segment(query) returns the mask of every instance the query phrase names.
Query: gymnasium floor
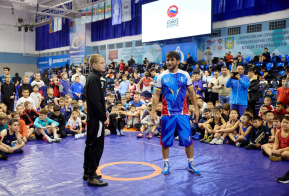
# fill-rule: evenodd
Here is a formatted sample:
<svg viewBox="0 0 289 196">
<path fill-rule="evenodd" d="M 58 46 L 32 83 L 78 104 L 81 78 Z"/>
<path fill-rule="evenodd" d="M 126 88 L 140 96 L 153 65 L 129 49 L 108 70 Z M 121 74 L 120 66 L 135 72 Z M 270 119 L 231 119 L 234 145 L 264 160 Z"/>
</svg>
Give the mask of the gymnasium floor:
<svg viewBox="0 0 289 196">
<path fill-rule="evenodd" d="M 82 169 L 85 138 L 77 140 L 71 137 L 66 138 L 60 143 L 49 144 L 44 141 L 30 141 L 24 148 L 24 155 L 10 155 L 7 161 L 0 161 L 0 196 L 17 195 L 69 195 L 126 196 L 147 195 L 151 196 L 172 195 L 176 196 L 195 195 L 271 195 L 289 195 L 289 185 L 276 183 L 276 178 L 284 175 L 289 168 L 289 162 L 272 162 L 259 151 L 249 151 L 229 145 L 213 146 L 194 141 L 194 160 L 198 169 L 203 173 L 199 177 L 187 171 L 187 161 L 183 148 L 177 145 L 176 139 L 175 144 L 170 150 L 170 158 L 171 174 L 166 176 L 160 174 L 163 164 L 159 142 L 159 138 L 155 137 L 150 140 L 146 138 L 136 139 L 137 132 L 126 132 L 126 137 L 119 137 L 112 135 L 105 138 L 105 148 L 101 163 L 103 167 L 101 172 L 109 186 L 100 188 L 87 186 L 86 181 L 82 180 L 83 169 Z"/>
</svg>

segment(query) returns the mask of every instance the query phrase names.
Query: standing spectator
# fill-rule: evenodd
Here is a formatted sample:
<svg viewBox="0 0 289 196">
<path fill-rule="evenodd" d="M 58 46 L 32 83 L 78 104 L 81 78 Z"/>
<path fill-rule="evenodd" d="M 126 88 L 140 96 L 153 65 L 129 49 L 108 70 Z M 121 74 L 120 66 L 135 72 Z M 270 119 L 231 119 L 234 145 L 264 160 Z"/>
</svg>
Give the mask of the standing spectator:
<svg viewBox="0 0 289 196">
<path fill-rule="evenodd" d="M 151 68 L 149 71 L 151 75 L 152 76 L 154 81 L 150 83 L 152 86 L 152 94 L 154 94 L 155 90 L 154 85 L 156 84 L 158 76 L 160 75 L 156 73 L 156 69 L 155 68 Z"/>
<path fill-rule="evenodd" d="M 18 97 L 18 93 L 20 86 L 20 84 L 22 79 L 17 72 L 16 74 L 15 72 L 15 77 L 13 77 L 13 83 L 15 84 L 16 92 L 16 97 Z"/>
<path fill-rule="evenodd" d="M 207 90 L 207 84 L 202 80 L 201 80 L 199 75 L 198 74 L 194 74 L 193 77 L 194 77 L 193 86 L 197 96 L 199 96 L 197 95 L 201 96 L 203 99 L 205 95 L 205 93 Z"/>
<path fill-rule="evenodd" d="M 223 58 L 220 58 L 218 63 L 217 64 L 218 68 L 223 68 L 221 67 L 226 66 L 226 62 L 224 62 Z"/>
<path fill-rule="evenodd" d="M 12 81 L 13 81 L 13 76 L 10 75 L 10 68 L 8 67 L 4 67 L 3 69 L 4 73 L 5 74 L 0 76 L 1 82 L 1 84 L 5 83 L 5 76 L 10 76 Z"/>
<path fill-rule="evenodd" d="M 212 56 L 212 52 L 211 52 L 209 47 L 207 47 L 207 49 L 205 53 L 203 54 L 206 55 L 206 64 L 208 65 L 212 65 L 212 61 L 211 56 Z"/>
<path fill-rule="evenodd" d="M 80 82 L 83 86 L 84 88 L 86 81 L 86 79 L 84 75 L 82 75 L 81 71 L 81 67 L 77 67 L 79 68 L 76 68 L 76 74 L 72 75 L 71 82 L 74 83 L 75 81 L 75 77 L 78 76 L 79 76 L 79 84 Z"/>
<path fill-rule="evenodd" d="M 41 79 L 41 77 L 40 73 L 35 73 L 34 75 L 35 79 L 31 84 L 32 86 L 37 85 L 39 88 L 45 85 L 44 83 Z"/>
<path fill-rule="evenodd" d="M 73 99 L 80 100 L 78 99 L 82 99 L 83 87 L 83 86 L 80 82 L 80 77 L 78 76 L 75 77 L 75 81 L 71 86 L 71 88 Z"/>
<path fill-rule="evenodd" d="M 250 83 L 250 79 L 249 77 L 244 75 L 244 68 L 241 64 L 237 67 L 237 71 L 238 73 L 235 78 L 237 79 L 231 79 L 234 78 L 234 74 L 232 72 L 231 74 L 231 78 L 229 78 L 226 84 L 226 87 L 229 88 L 231 87 L 231 92 L 230 101 L 231 109 L 234 109 L 238 111 L 240 115 L 240 116 L 244 114 L 244 110 L 247 108 L 248 100 L 248 90 Z"/>
<path fill-rule="evenodd" d="M 230 72 L 231 71 L 232 72 L 236 72 L 238 64 L 238 60 L 236 57 L 233 61 L 231 68 Z"/>
<path fill-rule="evenodd" d="M 123 61 L 124 60 L 121 60 L 120 65 L 119 71 L 120 70 L 122 70 L 124 73 L 125 69 L 125 65 Z"/>
<path fill-rule="evenodd" d="M 64 72 L 60 75 L 62 76 L 62 80 L 60 81 L 59 90 L 61 96 L 65 96 L 67 94 L 71 95 L 72 97 L 72 95 L 70 87 L 70 83 L 67 79 L 68 75 L 67 76 L 67 72 Z"/>
<path fill-rule="evenodd" d="M 204 75 L 202 77 L 201 75 L 201 79 L 206 83 L 207 87 L 210 81 L 213 77 L 211 74 L 211 71 L 207 70 L 206 70 Z M 209 101 L 209 97 L 210 95 L 211 89 L 207 89 L 207 91 L 205 93 L 205 100 L 203 101 L 207 102 Z"/>
<path fill-rule="evenodd" d="M 121 97 L 124 97 L 126 92 L 128 91 L 129 81 L 127 80 L 127 76 L 123 75 L 122 79 L 124 80 L 120 83 L 119 90 Z"/>
<path fill-rule="evenodd" d="M 230 51 L 229 51 L 227 56 L 226 57 L 227 63 L 228 65 L 232 63 L 233 59 L 233 54 L 232 56 Z"/>
<path fill-rule="evenodd" d="M 255 74 L 253 69 L 252 68 L 248 70 L 248 76 L 250 79 L 250 85 L 248 89 L 249 95 L 248 93 L 248 97 L 249 107 L 253 110 L 253 114 L 256 115 L 256 110 L 255 112 L 256 104 L 256 103 L 259 99 L 259 91 L 260 85 L 257 76 Z"/>
<path fill-rule="evenodd" d="M 270 56 L 270 52 L 269 54 L 267 47 L 266 49 L 265 47 L 264 52 L 265 53 L 261 54 L 260 53 L 259 62 L 269 62 L 271 58 Z"/>
<path fill-rule="evenodd" d="M 134 60 L 132 55 L 131 54 L 130 60 L 128 62 L 129 67 L 133 67 L 135 63 L 135 60 Z"/>
<path fill-rule="evenodd" d="M 238 59 L 238 63 L 243 63 L 243 57 L 241 56 L 241 52 L 238 52 L 238 56 L 236 58 Z"/>
<path fill-rule="evenodd" d="M 211 79 L 208 86 L 208 89 L 211 89 L 210 97 L 210 101 L 212 101 L 215 106 L 215 102 L 218 100 L 219 96 L 219 88 L 217 86 L 217 80 L 220 75 L 220 74 L 219 70 L 215 70 L 214 73 L 214 78 Z"/>
<path fill-rule="evenodd" d="M 42 78 L 41 78 L 45 85 L 48 86 L 49 86 L 50 81 L 48 77 L 48 74 L 45 70 L 42 74 Z"/>
<path fill-rule="evenodd" d="M 14 102 L 16 91 L 16 89 L 14 83 L 11 83 L 11 76 L 9 75 L 5 75 L 5 84 L 4 82 L 1 86 L 1 102 L 6 104 L 9 111 L 14 111 Z"/>
<path fill-rule="evenodd" d="M 150 73 L 149 72 L 145 72 L 145 77 L 143 77 L 137 85 L 139 91 L 141 89 L 141 85 L 143 86 L 141 95 L 144 101 L 147 97 L 149 101 L 150 100 L 152 96 L 151 86 L 151 82 L 153 82 L 153 80 L 150 76 Z"/>
<path fill-rule="evenodd" d="M 136 93 L 133 98 L 133 100 L 129 102 L 129 105 L 134 105 L 136 107 L 136 111 L 139 112 L 141 118 L 143 115 L 144 111 L 146 108 L 145 104 L 141 101 L 140 100 L 140 93 Z"/>
<path fill-rule="evenodd" d="M 187 55 L 187 61 L 186 61 L 188 65 L 193 65 L 193 59 L 191 55 L 190 54 L 189 52 Z"/>
<path fill-rule="evenodd" d="M 285 105 L 289 104 L 289 73 L 288 71 L 287 77 L 283 86 L 279 87 L 277 90 L 277 102 L 283 102 L 284 106 Z"/>
<path fill-rule="evenodd" d="M 193 68 L 193 72 L 192 70 L 193 74 L 196 74 L 200 75 L 200 73 L 202 70 L 199 65 L 200 64 L 196 64 L 196 68 L 194 70 Z"/>
<path fill-rule="evenodd" d="M 59 88 L 59 84 L 61 83 L 58 82 L 57 75 L 55 74 L 52 75 L 52 80 L 49 85 L 49 88 L 50 86 L 53 90 L 53 96 L 58 97 L 60 96 Z"/>
<path fill-rule="evenodd" d="M 130 83 L 128 87 L 128 92 L 130 92 L 130 98 L 132 99 L 137 90 L 137 86 L 134 82 L 134 80 L 135 79 L 131 78 L 130 77 L 129 82 Z"/>
<path fill-rule="evenodd" d="M 228 70 L 226 66 L 223 66 L 221 69 L 222 75 L 218 77 L 216 87 L 220 89 L 219 92 L 219 99 L 222 103 L 222 105 L 223 105 L 230 102 L 230 96 L 231 88 L 227 88 L 226 85 L 227 82 L 230 77 L 228 73 Z"/>
<path fill-rule="evenodd" d="M 28 89 L 29 90 L 29 94 L 31 94 L 33 92 L 31 84 L 29 84 L 29 80 L 30 80 L 29 76 L 24 76 L 23 79 L 23 84 L 21 84 L 18 92 L 18 96 L 20 99 L 23 95 L 22 96 L 22 92 L 24 89 Z"/>
</svg>

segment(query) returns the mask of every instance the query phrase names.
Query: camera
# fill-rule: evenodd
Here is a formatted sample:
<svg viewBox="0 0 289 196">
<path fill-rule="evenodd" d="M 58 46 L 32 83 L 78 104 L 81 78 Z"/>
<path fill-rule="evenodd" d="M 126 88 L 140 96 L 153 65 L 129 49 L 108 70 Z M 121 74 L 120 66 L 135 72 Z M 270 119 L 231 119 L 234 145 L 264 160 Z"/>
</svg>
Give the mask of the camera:
<svg viewBox="0 0 289 196">
<path fill-rule="evenodd" d="M 198 84 L 197 86 L 196 84 L 195 88 L 199 88 Z"/>
<path fill-rule="evenodd" d="M 234 75 L 230 78 L 233 79 L 237 79 L 236 76 L 238 73 L 239 72 L 232 72 Z"/>
</svg>

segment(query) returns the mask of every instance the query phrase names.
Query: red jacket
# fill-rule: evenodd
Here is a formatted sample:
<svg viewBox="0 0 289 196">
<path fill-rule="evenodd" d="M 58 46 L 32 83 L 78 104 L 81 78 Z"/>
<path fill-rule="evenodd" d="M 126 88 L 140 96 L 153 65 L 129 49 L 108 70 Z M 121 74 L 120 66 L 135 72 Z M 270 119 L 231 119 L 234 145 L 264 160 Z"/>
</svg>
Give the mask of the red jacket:
<svg viewBox="0 0 289 196">
<path fill-rule="evenodd" d="M 289 89 L 285 89 L 283 86 L 277 89 L 277 102 L 279 102 L 279 101 L 283 102 L 284 105 L 287 105 L 289 102 Z"/>
<path fill-rule="evenodd" d="M 125 69 L 125 65 L 122 61 L 120 64 L 120 66 L 119 70 L 123 70 L 124 73 Z"/>
<path fill-rule="evenodd" d="M 277 112 L 275 108 L 273 111 L 274 115 L 279 115 L 284 116 L 286 114 L 286 110 L 284 107 L 283 110 L 281 112 Z"/>
<path fill-rule="evenodd" d="M 51 82 L 49 83 L 51 88 L 53 88 L 53 93 L 54 91 L 53 96 L 58 97 L 60 97 L 59 87 L 59 83 L 58 81 L 56 86 L 54 82 Z"/>
</svg>

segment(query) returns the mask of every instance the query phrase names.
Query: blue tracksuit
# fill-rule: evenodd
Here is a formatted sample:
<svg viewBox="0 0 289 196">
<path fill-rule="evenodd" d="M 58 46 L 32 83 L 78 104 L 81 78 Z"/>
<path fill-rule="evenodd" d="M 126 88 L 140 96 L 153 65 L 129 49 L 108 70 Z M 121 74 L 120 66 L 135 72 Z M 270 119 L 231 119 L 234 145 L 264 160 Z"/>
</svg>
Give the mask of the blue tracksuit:
<svg viewBox="0 0 289 196">
<path fill-rule="evenodd" d="M 73 99 L 82 99 L 83 87 L 84 86 L 80 83 L 78 83 L 74 82 L 71 86 L 72 96 Z M 78 94 L 82 94 L 81 95 L 80 97 L 76 96 L 75 92 L 76 93 Z"/>
<path fill-rule="evenodd" d="M 70 87 L 70 83 L 67 79 L 66 81 L 62 80 L 61 80 L 59 85 L 59 89 L 61 96 L 65 96 L 66 94 L 70 94 L 72 96 L 71 90 Z"/>
<path fill-rule="evenodd" d="M 120 84 L 119 89 L 119 91 L 121 95 L 121 97 L 124 97 L 126 92 L 128 92 L 129 81 L 127 79 L 126 81 L 122 81 Z"/>
</svg>

